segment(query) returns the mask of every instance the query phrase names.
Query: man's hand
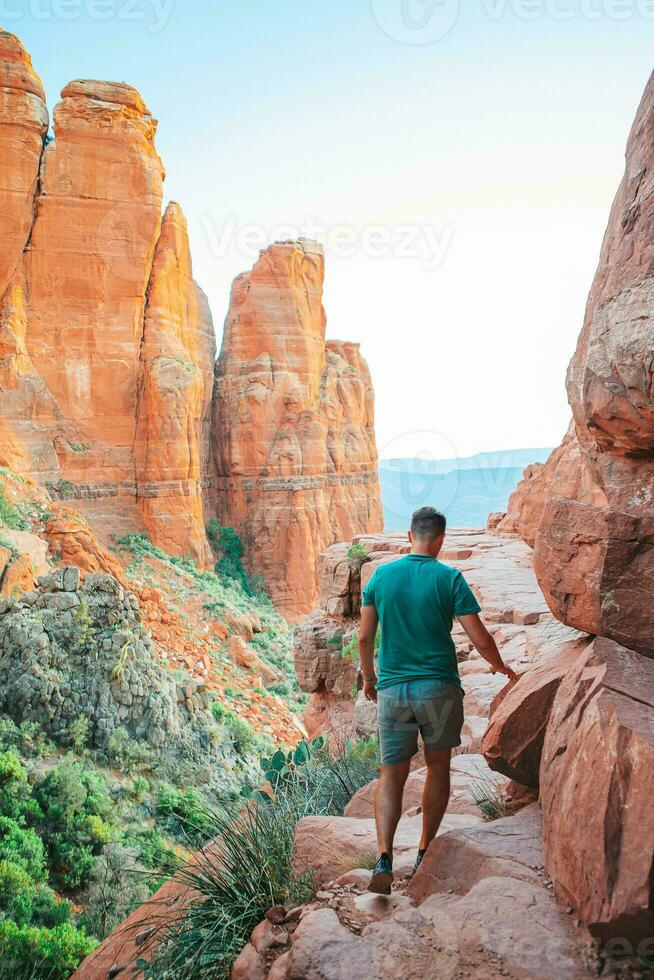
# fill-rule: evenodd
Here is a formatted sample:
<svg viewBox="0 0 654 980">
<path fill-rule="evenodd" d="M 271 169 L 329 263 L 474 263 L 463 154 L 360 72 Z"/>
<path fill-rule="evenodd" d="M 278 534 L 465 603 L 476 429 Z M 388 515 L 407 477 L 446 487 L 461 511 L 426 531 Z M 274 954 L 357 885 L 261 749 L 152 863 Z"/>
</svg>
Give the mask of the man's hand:
<svg viewBox="0 0 654 980">
<path fill-rule="evenodd" d="M 377 689 L 376 691 L 377 678 L 373 677 L 371 680 L 364 680 L 364 685 L 363 690 L 366 699 L 372 702 L 377 702 Z"/>
<path fill-rule="evenodd" d="M 508 682 L 511 687 L 515 685 L 519 678 L 515 671 L 504 663 L 503 668 L 491 668 L 491 672 L 493 675 L 497 673 L 504 674 L 507 678 Z"/>
</svg>

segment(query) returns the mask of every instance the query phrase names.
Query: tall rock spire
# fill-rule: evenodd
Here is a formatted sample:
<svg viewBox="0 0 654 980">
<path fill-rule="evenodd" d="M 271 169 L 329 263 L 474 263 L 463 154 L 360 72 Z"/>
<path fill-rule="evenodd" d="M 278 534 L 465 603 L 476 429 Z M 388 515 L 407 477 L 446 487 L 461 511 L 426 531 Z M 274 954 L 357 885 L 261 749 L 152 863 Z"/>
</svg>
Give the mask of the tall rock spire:
<svg viewBox="0 0 654 980">
<path fill-rule="evenodd" d="M 255 572 L 260 573 L 275 602 L 292 616 L 308 610 L 317 596 L 316 560 L 328 545 L 362 532 L 381 530 L 382 518 L 374 428 L 374 398 L 368 370 L 356 344 L 324 341 L 326 319 L 322 303 L 325 258 L 319 245 L 302 240 L 275 244 L 263 252 L 251 272 L 235 279 L 216 376 L 214 412 L 214 441 L 217 476 L 217 508 L 220 521 L 234 524 L 244 539 Z"/>
</svg>

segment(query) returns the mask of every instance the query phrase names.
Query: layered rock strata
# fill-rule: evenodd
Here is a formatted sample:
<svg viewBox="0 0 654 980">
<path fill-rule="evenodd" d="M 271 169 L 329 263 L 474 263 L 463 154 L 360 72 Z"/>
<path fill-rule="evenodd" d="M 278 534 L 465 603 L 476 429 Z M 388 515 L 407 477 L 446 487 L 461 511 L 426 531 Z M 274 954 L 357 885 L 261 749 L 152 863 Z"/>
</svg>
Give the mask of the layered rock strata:
<svg viewBox="0 0 654 980">
<path fill-rule="evenodd" d="M 233 523 L 243 538 L 255 573 L 262 575 L 277 605 L 292 614 L 309 611 L 318 593 L 317 574 L 312 572 L 322 551 L 335 541 L 350 538 L 355 532 L 380 530 L 383 522 L 376 464 L 372 389 L 368 369 L 356 344 L 325 341 L 326 318 L 322 303 L 325 258 L 319 245 L 304 240 L 273 245 L 263 252 L 251 272 L 235 279 L 216 375 L 214 406 L 214 447 L 217 476 L 216 502 L 219 521 Z"/>
<path fill-rule="evenodd" d="M 356 344 L 325 340 L 325 315 L 322 303 L 324 260 L 319 246 L 305 241 L 276 244 L 263 253 L 251 273 L 236 278 L 221 356 L 214 382 L 215 338 L 208 301 L 193 279 L 186 221 L 178 204 L 170 204 L 162 218 L 164 168 L 154 145 L 157 124 L 138 92 L 127 84 L 77 79 L 66 86 L 54 111 L 54 139 L 47 138 L 48 118 L 42 86 L 19 39 L 2 31 L 0 35 L 0 126 L 3 138 L 0 189 L 0 464 L 47 483 L 54 497 L 75 502 L 103 536 L 143 530 L 169 554 L 189 555 L 205 567 L 212 559 L 204 527 L 217 508 L 221 523 L 235 526 L 245 541 L 252 571 L 261 576 L 277 604 L 292 616 L 309 610 L 317 594 L 315 562 L 319 553 L 336 540 L 383 526 L 373 425 L 373 394 L 368 370 Z"/>
<path fill-rule="evenodd" d="M 2 391 L 0 463 L 48 483 L 55 494 L 73 500 L 92 517 L 102 532 L 145 529 L 156 543 L 177 554 L 190 554 L 204 564 L 209 559 L 201 497 L 209 481 L 210 408 L 215 344 L 207 302 L 193 281 L 185 222 L 178 205 L 171 205 L 161 223 L 164 170 L 154 144 L 157 124 L 138 92 L 126 84 L 79 80 L 66 85 L 54 113 L 55 139 L 45 142 L 48 122 L 42 87 L 18 38 L 0 34 L 0 124 L 3 134 L 0 186 L 2 220 L 6 222 L 0 254 L 0 387 Z"/>
<path fill-rule="evenodd" d="M 210 462 L 209 455 L 213 380 L 216 346 L 212 320 L 206 297 L 193 279 L 186 221 L 179 205 L 170 203 L 165 213 L 151 271 L 141 346 L 138 409 L 135 449 L 137 493 L 142 521 L 154 540 L 169 554 L 190 553 L 205 565 L 211 558 L 204 529 L 203 494 L 209 483 Z"/>
</svg>

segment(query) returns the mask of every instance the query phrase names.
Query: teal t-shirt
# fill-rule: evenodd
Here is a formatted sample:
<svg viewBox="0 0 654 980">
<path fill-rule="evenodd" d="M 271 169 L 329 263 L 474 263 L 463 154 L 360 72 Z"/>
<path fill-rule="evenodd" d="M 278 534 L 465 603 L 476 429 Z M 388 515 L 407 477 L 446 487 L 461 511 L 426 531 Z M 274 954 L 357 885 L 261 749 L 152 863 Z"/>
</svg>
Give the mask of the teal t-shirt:
<svg viewBox="0 0 654 980">
<path fill-rule="evenodd" d="M 461 572 L 430 557 L 411 554 L 396 561 L 377 567 L 363 594 L 363 606 L 375 605 L 381 628 L 381 643 L 379 653 L 378 690 L 403 682 L 421 679 L 439 679 L 446 683 L 460 685 L 455 645 L 451 635 L 454 616 L 480 613 L 480 606 Z"/>
</svg>

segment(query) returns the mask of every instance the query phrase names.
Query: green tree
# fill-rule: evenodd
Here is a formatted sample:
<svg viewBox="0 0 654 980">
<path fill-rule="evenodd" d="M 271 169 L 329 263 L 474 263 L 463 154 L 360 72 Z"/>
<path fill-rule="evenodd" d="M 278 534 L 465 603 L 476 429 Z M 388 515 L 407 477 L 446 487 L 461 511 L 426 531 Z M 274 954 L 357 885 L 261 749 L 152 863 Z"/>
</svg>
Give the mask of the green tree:
<svg viewBox="0 0 654 980">
<path fill-rule="evenodd" d="M 9 817 L 0 817 L 0 861 L 8 861 L 23 868 L 30 878 L 38 882 L 44 882 L 47 878 L 46 857 L 45 848 L 42 840 L 33 829 L 20 826 L 17 821 Z"/>
<path fill-rule="evenodd" d="M 109 842 L 114 834 L 111 803 L 104 778 L 80 764 L 66 760 L 36 784 L 34 794 L 42 812 L 39 829 L 48 849 L 49 862 L 53 880 L 57 886 L 69 890 L 76 889 L 86 881 L 103 846 Z"/>
<path fill-rule="evenodd" d="M 251 590 L 247 574 L 243 565 L 244 548 L 241 540 L 232 526 L 221 527 L 216 520 L 212 518 L 207 527 L 208 537 L 213 550 L 218 557 L 215 567 L 216 573 L 224 577 L 236 581 L 246 593 L 251 594 Z"/>
</svg>

